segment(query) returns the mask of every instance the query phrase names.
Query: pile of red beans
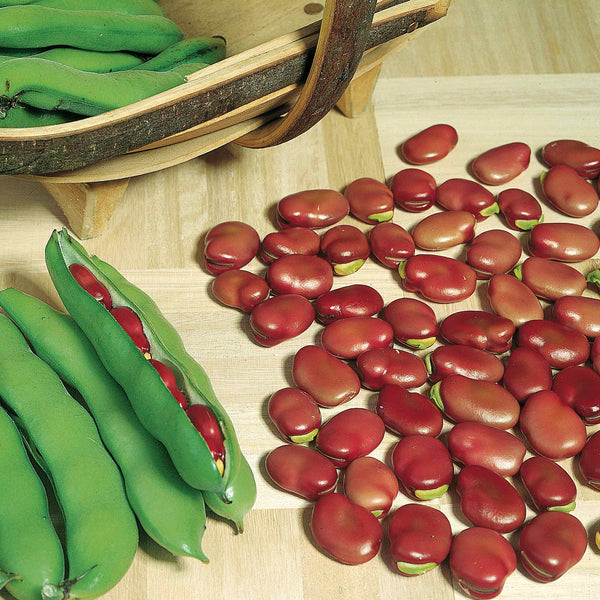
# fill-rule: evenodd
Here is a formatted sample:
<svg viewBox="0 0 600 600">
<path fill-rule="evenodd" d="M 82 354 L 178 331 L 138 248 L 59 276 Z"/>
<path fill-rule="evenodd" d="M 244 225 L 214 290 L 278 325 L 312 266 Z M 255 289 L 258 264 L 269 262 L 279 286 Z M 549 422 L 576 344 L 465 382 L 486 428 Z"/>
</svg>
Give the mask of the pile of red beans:
<svg viewBox="0 0 600 600">
<path fill-rule="evenodd" d="M 456 178 L 438 184 L 421 166 L 444 158 L 458 143 L 458 134 L 450 125 L 434 125 L 403 143 L 402 157 L 415 167 L 399 171 L 388 186 L 368 177 L 352 182 L 343 194 L 330 190 L 310 190 L 289 195 L 278 202 L 278 229 L 261 240 L 253 227 L 236 221 L 216 225 L 205 238 L 205 268 L 216 276 L 212 290 L 217 301 L 248 313 L 253 337 L 261 346 L 272 346 L 303 333 L 315 320 L 324 325 L 319 345 L 306 345 L 295 354 L 292 370 L 293 386 L 274 392 L 268 403 L 268 415 L 286 443 L 268 454 L 265 469 L 278 487 L 315 502 L 310 527 L 316 544 L 328 555 L 346 564 L 361 564 L 378 555 L 383 535 L 381 520 L 387 516 L 392 565 L 402 575 L 421 575 L 447 559 L 458 586 L 475 598 L 495 598 L 517 565 L 517 555 L 530 577 L 541 582 L 556 580 L 581 559 L 588 545 L 586 528 L 573 514 L 577 486 L 558 461 L 577 456 L 582 480 L 600 490 L 600 431 L 588 438 L 586 427 L 600 423 L 600 297 L 582 296 L 588 285 L 600 287 L 600 269 L 584 274 L 569 264 L 587 260 L 599 253 L 600 241 L 592 229 L 575 223 L 543 223 L 542 204 L 521 188 L 505 189 L 495 197 L 486 187 L 510 182 L 529 166 L 531 149 L 520 141 L 493 148 L 477 157 L 469 166 L 476 180 Z M 574 219 L 589 215 L 598 207 L 598 193 L 591 182 L 600 173 L 600 150 L 575 140 L 557 140 L 546 145 L 541 153 L 549 168 L 541 180 L 545 203 Z M 382 266 L 399 272 L 404 289 L 424 298 L 401 297 L 385 305 L 381 294 L 370 285 L 352 284 L 332 289 L 335 275 L 346 276 L 359 270 L 371 254 Z M 472 525 L 454 536 L 445 514 L 422 502 L 443 496 L 454 483 L 463 516 Z M 429 303 L 452 303 L 471 297 L 480 279 L 492 310 L 455 311 L 439 323 Z M 349 407 L 322 423 L 321 408 L 337 407 L 356 397 L 362 387 L 378 392 L 375 409 Z M 475 235 L 476 223 L 500 212 L 507 228 L 527 233 L 528 258 L 520 264 L 521 241 L 503 227 Z M 415 213 L 436 205 L 446 209 L 423 218 L 410 232 L 392 221 L 395 207 Z M 391 454 L 391 467 L 370 455 L 382 442 L 386 429 L 400 437 Z M 518 475 L 538 515 L 526 523 L 526 502 L 506 478 Z M 268 267 L 265 278 L 241 269 L 257 255 Z M 349 214 L 374 226 L 366 236 L 357 226 L 337 224 Z M 434 253 L 468 243 L 464 261 Z M 389 514 L 400 489 L 412 500 Z M 517 553 L 503 536 L 520 529 Z M 413 390 L 429 382 L 429 398 Z M 444 419 L 454 426 L 442 435 Z M 328 228 L 320 237 L 314 229 Z"/>
</svg>

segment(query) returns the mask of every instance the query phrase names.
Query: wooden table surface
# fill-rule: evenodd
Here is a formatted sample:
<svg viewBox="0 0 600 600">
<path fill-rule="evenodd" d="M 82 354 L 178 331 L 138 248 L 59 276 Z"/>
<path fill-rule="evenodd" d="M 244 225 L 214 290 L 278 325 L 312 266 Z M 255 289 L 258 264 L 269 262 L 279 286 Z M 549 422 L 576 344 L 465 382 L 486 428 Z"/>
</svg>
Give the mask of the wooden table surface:
<svg viewBox="0 0 600 600">
<path fill-rule="evenodd" d="M 208 229 L 223 220 L 242 220 L 254 226 L 262 237 L 272 229 L 272 208 L 282 196 L 303 189 L 328 187 L 341 190 L 352 180 L 366 175 L 383 181 L 405 166 L 397 154 L 398 145 L 410 135 L 435 122 L 450 122 L 459 131 L 460 143 L 450 156 L 428 169 L 438 180 L 466 176 L 466 165 L 478 153 L 494 145 L 517 140 L 528 143 L 534 151 L 529 169 L 510 185 L 536 192 L 536 181 L 543 167 L 534 154 L 545 142 L 566 136 L 600 146 L 597 103 L 600 90 L 599 6 L 594 0 L 454 0 L 450 13 L 386 63 L 376 89 L 374 103 L 361 117 L 349 120 L 334 112 L 308 134 L 279 148 L 257 151 L 229 146 L 179 166 L 133 179 L 107 230 L 84 246 L 118 268 L 151 295 L 180 332 L 189 351 L 205 367 L 221 400 L 230 413 L 259 485 L 256 507 L 246 518 L 246 533 L 237 536 L 227 523 L 209 518 L 203 547 L 211 562 L 206 566 L 189 559 L 174 559 L 142 533 L 139 552 L 123 581 L 104 598 L 108 600 L 209 600 L 257 598 L 261 600 L 374 599 L 401 598 L 419 600 L 465 597 L 452 582 L 447 565 L 418 578 L 402 578 L 389 567 L 389 544 L 384 541 L 380 555 L 365 565 L 350 568 L 325 557 L 315 546 L 309 535 L 310 503 L 276 489 L 267 480 L 263 466 L 265 454 L 281 443 L 268 419 L 265 405 L 271 393 L 290 384 L 291 358 L 301 346 L 318 341 L 321 327 L 315 324 L 300 337 L 270 349 L 260 348 L 250 340 L 247 317 L 212 300 L 209 293 L 211 279 L 198 262 L 199 243 Z M 13 286 L 60 306 L 44 266 L 43 249 L 52 230 L 66 225 L 63 215 L 39 183 L 0 176 L 0 287 Z M 590 544 L 581 563 L 556 583 L 545 585 L 533 582 L 519 570 L 508 579 L 502 598 L 592 599 L 600 584 L 600 555 Z M 396 275 L 370 260 L 356 275 L 336 279 L 335 286 L 366 282 L 376 287 L 388 302 L 405 295 Z M 591 529 L 600 523 L 600 493 L 584 486 L 576 476 L 579 490 L 575 515 Z M 456 533 L 465 527 L 454 491 L 431 503 L 446 512 Z M 460 309 L 486 306 L 484 283 L 476 295 L 460 304 L 435 306 L 439 318 Z M 396 438 L 388 433 L 374 455 L 387 460 Z M 376 394 L 364 390 L 347 406 L 372 406 Z M 421 216 L 397 211 L 393 221 L 410 228 Z M 495 215 L 479 225 L 479 231 L 504 226 Z M 576 267 L 584 272 L 600 266 L 599 256 Z M 580 222 L 599 230 L 598 212 Z M 544 204 L 547 221 L 565 220 Z M 248 267 L 259 274 L 264 268 L 256 259 Z M 340 409 L 323 410 L 325 419 Z M 410 501 L 401 494 L 394 505 Z M 573 473 L 572 459 L 562 464 Z"/>
</svg>

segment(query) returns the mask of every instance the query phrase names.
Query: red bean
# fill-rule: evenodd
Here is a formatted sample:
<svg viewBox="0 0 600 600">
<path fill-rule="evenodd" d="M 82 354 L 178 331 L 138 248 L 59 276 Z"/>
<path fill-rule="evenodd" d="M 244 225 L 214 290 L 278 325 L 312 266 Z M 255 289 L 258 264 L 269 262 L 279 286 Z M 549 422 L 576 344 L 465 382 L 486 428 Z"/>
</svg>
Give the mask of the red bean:
<svg viewBox="0 0 600 600">
<path fill-rule="evenodd" d="M 500 429 L 507 430 L 514 426 L 519 420 L 520 407 L 515 398 L 506 390 L 498 384 L 470 379 L 461 375 L 449 375 L 433 386 L 430 391 L 431 398 L 444 413 L 446 417 L 457 423 L 469 421 L 483 423 Z"/>
<path fill-rule="evenodd" d="M 437 303 L 451 303 L 466 299 L 472 295 L 476 286 L 476 275 L 471 267 L 455 259 L 445 256 L 420 254 L 412 257 L 400 265 L 399 272 L 404 286 L 407 291 L 420 293 L 424 298 Z"/>
<path fill-rule="evenodd" d="M 311 229 L 303 227 L 292 227 L 276 232 L 269 233 L 262 241 L 260 257 L 264 262 L 268 264 L 283 256 L 290 255 L 317 255 L 320 249 L 320 237 L 316 232 Z"/>
<path fill-rule="evenodd" d="M 449 554 L 452 540 L 452 532 L 450 524 L 446 516 L 440 511 L 427 505 L 410 503 L 399 507 L 391 516 L 389 520 L 389 531 L 391 559 L 394 567 L 403 575 L 414 576 L 428 572 L 443 562 Z"/>
<path fill-rule="evenodd" d="M 586 441 L 586 431 L 583 422 L 574 410 L 562 402 L 557 394 L 551 391 L 542 391 L 532 394 L 527 400 L 522 409 L 519 421 L 520 428 L 534 451 L 541 455 L 554 460 L 560 460 L 574 456 L 580 452 Z"/>
<path fill-rule="evenodd" d="M 339 562 L 346 564 L 355 565 L 367 562 L 376 556 L 379 550 L 383 534 L 381 525 L 374 515 L 364 508 L 352 502 L 340 494 L 332 493 L 319 499 L 314 507 L 311 520 L 311 531 L 316 543 L 322 551 Z"/>
<path fill-rule="evenodd" d="M 425 435 L 410 435 L 404 437 L 395 445 L 392 455 L 392 461 L 393 469 L 408 496 L 417 500 L 429 500 L 440 497 L 447 491 L 453 477 L 453 467 L 450 455 L 446 447 L 440 440 L 434 437 Z"/>
<path fill-rule="evenodd" d="M 163 382 L 167 388 L 175 398 L 181 407 L 186 410 L 189 405 L 185 396 L 178 387 L 175 376 L 171 369 L 161 362 L 154 359 L 149 359 L 150 364 L 156 369 Z"/>
<path fill-rule="evenodd" d="M 220 302 L 229 307 L 238 308 L 244 312 L 249 313 L 258 304 L 268 298 L 269 294 L 269 287 L 267 283 L 263 278 L 248 271 L 233 269 L 221 272 L 213 281 L 212 286 L 212 291 L 216 299 Z"/>
<path fill-rule="evenodd" d="M 263 346 L 271 347 L 299 335 L 311 326 L 315 316 L 314 308 L 308 299 L 297 294 L 285 294 L 268 299 L 257 305 L 250 314 L 250 322 L 254 339 Z"/>
<path fill-rule="evenodd" d="M 292 370 L 292 374 L 295 385 L 312 396 L 320 406 L 329 407 L 337 406 L 348 401 L 357 395 L 360 389 L 360 381 L 358 376 L 352 368 L 320 347 L 311 345 L 302 348 L 295 354 Z"/>
<path fill-rule="evenodd" d="M 205 441 L 222 476 L 224 470 L 225 454 L 224 439 L 216 418 L 209 407 L 201 404 L 192 404 L 187 406 L 186 413 L 189 419 Z"/>
<path fill-rule="evenodd" d="M 398 480 L 392 470 L 376 458 L 365 456 L 352 461 L 345 469 L 344 480 L 344 491 L 348 499 L 368 510 L 378 519 L 384 518 L 388 513 L 399 490 Z"/>
<path fill-rule="evenodd" d="M 435 251 L 450 248 L 468 242 L 474 238 L 476 219 L 470 212 L 457 210 L 435 213 L 424 218 L 412 229 L 412 236 L 416 245 L 422 249 Z"/>
<path fill-rule="evenodd" d="M 368 350 L 378 348 L 389 348 L 393 342 L 393 330 L 390 324 L 383 320 L 375 317 L 350 317 L 335 321 L 327 325 L 322 332 L 321 343 L 326 350 L 335 356 L 345 359 L 354 359 Z"/>
<path fill-rule="evenodd" d="M 516 276 L 532 290 L 537 297 L 551 301 L 555 300 L 562 296 L 571 295 L 581 295 L 587 286 L 586 278 L 577 270 L 566 264 L 549 260 L 544 258 L 530 257 L 514 270 Z"/>
<path fill-rule="evenodd" d="M 70 273 L 79 284 L 83 288 L 99 302 L 104 305 L 106 309 L 110 310 L 112 307 L 112 300 L 108 289 L 83 265 L 76 263 L 72 263 L 69 267 Z"/>
<path fill-rule="evenodd" d="M 267 281 L 275 294 L 298 294 L 309 299 L 313 299 L 330 290 L 333 284 L 333 273 L 330 264 L 325 260 L 317 256 L 289 255 L 275 260 L 269 267 L 267 273 Z"/>
<path fill-rule="evenodd" d="M 370 286 L 362 284 L 355 284 L 347 286 L 341 287 L 323 294 L 317 298 L 314 304 L 318 321 L 324 324 L 326 324 L 339 319 L 351 317 L 370 317 L 380 312 L 383 307 L 383 299 L 380 293 L 374 288 Z"/>
<path fill-rule="evenodd" d="M 350 211 L 355 217 L 364 222 L 369 224 L 378 223 L 391 220 L 393 216 L 394 206 L 394 199 L 391 190 L 384 184 L 372 178 L 366 177 L 354 181 L 347 186 L 344 193 L 349 203 Z"/>
<path fill-rule="evenodd" d="M 378 397 L 376 412 L 381 418 L 388 429 L 394 433 L 402 436 L 417 435 L 426 435 L 437 437 L 441 432 L 443 425 L 443 419 L 439 410 L 424 396 L 418 393 L 411 392 L 397 385 L 386 385 L 381 390 Z"/>
<path fill-rule="evenodd" d="M 446 317 L 440 324 L 440 332 L 444 339 L 450 343 L 470 346 L 493 353 L 501 354 L 509 350 L 512 344 L 512 338 L 516 329 L 512 321 L 482 310 L 466 310 L 456 312 Z"/>
<path fill-rule="evenodd" d="M 448 155 L 451 150 L 455 147 L 458 141 L 458 135 L 454 127 L 446 124 L 436 124 L 423 130 L 406 140 L 402 145 L 401 151 L 402 157 L 405 161 L 415 165 L 429 164 L 436 162 Z"/>
<path fill-rule="evenodd" d="M 370 232 L 369 239 L 372 253 L 379 261 L 384 266 L 391 269 L 397 269 L 400 262 L 414 255 L 415 251 L 415 244 L 410 234 L 401 226 L 391 222 L 377 224 Z"/>
<path fill-rule="evenodd" d="M 465 210 L 470 212 L 476 217 L 477 221 L 482 221 L 491 215 L 499 212 L 499 208 L 492 193 L 480 184 L 474 181 L 461 178 L 452 178 L 442 183 L 437 189 L 436 202 L 441 206 L 449 210 Z"/>
<path fill-rule="evenodd" d="M 412 388 L 419 387 L 427 381 L 427 372 L 423 360 L 418 356 L 408 352 L 391 348 L 376 348 L 368 350 L 357 357 L 357 367 L 363 386 L 372 390 L 380 390 L 384 385 L 393 384 L 406 388 Z"/>
<path fill-rule="evenodd" d="M 521 142 L 513 142 L 496 147 L 486 151 L 480 155 L 472 162 L 471 166 L 474 174 L 483 183 L 489 185 L 497 185 L 504 184 L 515 178 L 525 170 L 529 165 L 531 154 L 529 146 Z"/>
<path fill-rule="evenodd" d="M 590 436 L 581 452 L 578 463 L 579 467 L 579 472 L 587 484 L 595 489 L 600 490 L 600 432 L 597 432 Z"/>
<path fill-rule="evenodd" d="M 523 524 L 526 514 L 525 504 L 517 491 L 506 479 L 494 472 L 482 466 L 476 465 L 468 465 L 462 468 L 457 478 L 457 484 L 456 488 L 461 500 L 461 511 L 466 518 L 476 526 L 485 527 L 503 533 L 512 532 Z"/>
<path fill-rule="evenodd" d="M 566 165 L 573 167 L 581 177 L 588 179 L 595 179 L 600 172 L 600 150 L 577 140 L 556 140 L 545 145 L 542 151 L 542 156 L 545 162 L 551 167 L 559 164 Z"/>
<path fill-rule="evenodd" d="M 553 207 L 567 215 L 579 218 L 589 215 L 594 212 L 598 205 L 598 195 L 593 186 L 585 179 L 580 176 L 574 168 L 566 165 L 556 165 L 546 172 L 542 179 L 542 186 L 545 197 Z"/>
<path fill-rule="evenodd" d="M 430 208 L 435 203 L 436 195 L 436 181 L 430 174 L 420 169 L 414 168 L 410 168 L 399 171 L 392 179 L 391 187 L 396 205 L 405 210 L 411 212 L 422 212 Z"/>
<path fill-rule="evenodd" d="M 538 511 L 553 510 L 559 510 L 565 512 L 569 512 L 575 508 L 575 503 L 577 490 L 575 484 L 569 474 L 557 463 L 547 458 L 535 455 L 524 462 L 520 470 L 520 476 L 524 486 L 529 494 L 534 505 Z"/>
<path fill-rule="evenodd" d="M 353 273 L 362 267 L 364 263 L 370 255 L 370 248 L 369 243 L 364 233 L 356 227 L 349 225 L 339 225 L 328 230 L 321 238 L 321 249 L 324 253 L 332 266 L 335 273 L 339 275 L 348 275 Z"/>
<path fill-rule="evenodd" d="M 322 228 L 335 224 L 349 214 L 349 207 L 347 199 L 340 193 L 333 190 L 322 189 L 300 191 L 289 195 L 280 200 L 277 207 L 277 222 L 283 228 L 289 227 Z"/>
<path fill-rule="evenodd" d="M 522 565 L 533 579 L 542 582 L 555 581 L 581 560 L 587 547 L 587 536 L 586 529 L 578 519 L 570 514 L 553 511 L 548 511 L 538 515 L 526 524 L 521 533 L 519 540 L 519 555 Z"/>
<path fill-rule="evenodd" d="M 513 349 L 510 355 L 504 372 L 503 383 L 505 388 L 522 404 L 531 394 L 539 391 L 550 390 L 552 386 L 552 371 L 551 367 L 545 358 L 533 348 L 523 347 L 519 347 Z"/>
<path fill-rule="evenodd" d="M 535 197 L 529 193 L 523 190 L 515 188 L 512 188 L 501 191 L 498 195 L 497 200 L 500 211 L 504 217 L 508 226 L 513 229 L 518 230 L 529 230 L 533 228 L 543 221 L 542 207 Z"/>
<path fill-rule="evenodd" d="M 455 425 L 448 434 L 448 447 L 454 460 L 465 465 L 475 465 L 483 467 L 492 471 L 503 477 L 512 476 L 519 471 L 526 452 L 525 446 L 520 439 L 508 432 L 482 423 L 470 422 L 463 422 Z"/>
<path fill-rule="evenodd" d="M 436 340 L 438 333 L 438 327 L 435 313 L 429 306 L 420 300 L 409 298 L 400 298 L 393 301 L 385 307 L 382 317 L 392 325 L 395 340 L 399 343 L 418 350 L 430 347 Z"/>
<path fill-rule="evenodd" d="M 267 456 L 265 466 L 270 478 L 280 487 L 287 491 L 300 496 L 309 500 L 314 500 L 322 496 L 328 495 L 336 486 L 338 475 L 333 463 L 327 458 L 315 450 L 303 445 L 288 444 L 279 447 L 271 451 Z"/>
<path fill-rule="evenodd" d="M 370 454 L 382 441 L 385 431 L 385 426 L 381 418 L 372 411 L 362 408 L 351 408 L 342 411 L 327 421 L 320 429 L 316 439 L 316 448 L 330 459 L 339 468 L 345 467 L 351 462 L 357 458 Z"/>
<path fill-rule="evenodd" d="M 457 345 L 448 345 L 446 346 L 439 346 L 431 353 L 427 355 L 425 361 L 430 381 L 435 382 L 452 374 L 459 374 L 471 379 L 496 383 L 502 379 L 504 368 L 502 361 L 495 355 L 471 346 Z"/>
<path fill-rule="evenodd" d="M 528 243 L 529 250 L 533 256 L 565 262 L 577 262 L 585 260 L 595 255 L 600 248 L 600 238 L 590 229 L 581 225 L 570 223 L 543 223 L 533 228 L 530 233 Z"/>
<path fill-rule="evenodd" d="M 480 527 L 471 527 L 460 532 L 453 539 L 449 557 L 450 568 L 453 576 L 461 589 L 468 595 L 481 600 L 486 600 L 496 597 L 501 593 L 507 578 L 516 568 L 517 561 L 515 552 L 509 542 L 499 533 L 491 529 Z"/>
<path fill-rule="evenodd" d="M 600 375 L 590 368 L 582 366 L 572 366 L 562 370 L 555 376 L 552 389 L 564 403 L 571 407 L 583 420 L 586 425 L 592 425 L 600 422 Z"/>
<path fill-rule="evenodd" d="M 486 294 L 492 308 L 497 315 L 504 317 L 512 321 L 516 328 L 530 320 L 537 319 L 544 319 L 544 314 L 543 309 L 538 299 L 528 286 L 512 275 L 499 274 L 493 276 L 490 280 Z"/>
<path fill-rule="evenodd" d="M 150 344 L 144 332 L 142 323 L 137 314 L 130 308 L 122 306 L 114 306 L 110 311 L 111 314 L 129 336 L 142 353 L 149 355 L 150 351 Z"/>
<path fill-rule="evenodd" d="M 475 270 L 479 279 L 488 279 L 494 275 L 509 272 L 519 261 L 522 250 L 519 240 L 509 233 L 503 230 L 490 230 L 476 236 L 472 241 L 467 252 L 466 262 Z"/>
<path fill-rule="evenodd" d="M 561 324 L 572 328 L 589 338 L 595 338 L 600 336 L 600 299 L 596 298 L 580 296 L 565 296 L 557 299 L 554 303 L 552 309 L 552 317 Z"/>
<path fill-rule="evenodd" d="M 239 269 L 246 265 L 257 255 L 260 245 L 260 239 L 257 232 L 250 225 L 237 221 L 228 221 L 214 227 L 207 233 L 204 243 L 204 255 L 206 268 L 209 273 L 216 275 L 230 269 Z"/>
<path fill-rule="evenodd" d="M 275 392 L 268 401 L 268 413 L 271 420 L 285 441 L 296 443 L 305 443 L 311 441 L 316 435 L 321 424 L 321 413 L 315 400 L 307 393 L 297 388 L 288 387 Z"/>
</svg>

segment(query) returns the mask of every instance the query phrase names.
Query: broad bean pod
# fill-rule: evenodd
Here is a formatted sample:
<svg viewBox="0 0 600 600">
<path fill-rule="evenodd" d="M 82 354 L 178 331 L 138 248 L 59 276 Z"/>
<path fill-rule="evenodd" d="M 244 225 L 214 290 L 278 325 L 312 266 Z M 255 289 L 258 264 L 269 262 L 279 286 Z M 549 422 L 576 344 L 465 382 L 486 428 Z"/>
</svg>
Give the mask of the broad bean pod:
<svg viewBox="0 0 600 600">
<path fill-rule="evenodd" d="M 154 0 L 128 0 L 124 2 L 123 0 L 34 0 L 31 2 L 22 2 L 18 4 L 28 4 L 62 10 L 87 11 L 108 11 L 119 14 L 140 15 L 153 15 L 164 16 L 164 12 Z"/>
</svg>

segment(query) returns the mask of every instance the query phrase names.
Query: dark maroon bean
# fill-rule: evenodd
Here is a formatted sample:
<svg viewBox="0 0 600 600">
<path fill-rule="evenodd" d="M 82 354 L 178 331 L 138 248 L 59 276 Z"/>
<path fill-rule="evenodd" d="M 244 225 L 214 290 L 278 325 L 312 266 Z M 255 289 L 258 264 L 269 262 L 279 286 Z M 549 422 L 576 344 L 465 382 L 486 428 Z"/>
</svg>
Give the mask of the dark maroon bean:
<svg viewBox="0 0 600 600">
<path fill-rule="evenodd" d="M 504 368 L 502 361 L 495 355 L 471 346 L 454 345 L 439 346 L 426 356 L 425 362 L 431 383 L 436 382 L 452 374 L 458 374 L 471 379 L 496 383 L 502 379 Z"/>
<path fill-rule="evenodd" d="M 508 232 L 503 230 L 489 230 L 475 237 L 468 248 L 466 261 L 476 272 L 478 279 L 488 279 L 494 275 L 509 272 L 518 262 L 521 256 L 522 248 L 518 239 Z"/>
<path fill-rule="evenodd" d="M 333 190 L 322 189 L 306 190 L 289 195 L 280 200 L 277 208 L 278 212 L 277 216 L 278 224 L 282 227 L 324 228 L 336 223 L 349 214 L 349 207 L 347 199 L 340 193 Z"/>
<path fill-rule="evenodd" d="M 415 244 L 410 234 L 401 226 L 391 222 L 377 224 L 370 232 L 369 239 L 372 253 L 379 261 L 384 266 L 391 269 L 397 269 L 400 262 L 414 255 L 415 251 Z"/>
<path fill-rule="evenodd" d="M 344 193 L 348 201 L 350 208 L 350 213 L 361 221 L 371 224 L 383 222 L 391 220 L 393 216 L 394 206 L 394 199 L 391 190 L 384 184 L 372 178 L 366 177 L 354 181 L 347 186 Z"/>
<path fill-rule="evenodd" d="M 580 296 L 564 296 L 555 301 L 552 308 L 552 315 L 555 320 L 563 325 L 573 328 L 584 335 L 589 338 L 595 338 L 600 336 L 600 299 L 596 298 Z"/>
<path fill-rule="evenodd" d="M 551 167 L 561 164 L 570 166 L 575 169 L 580 176 L 586 179 L 595 179 L 600 172 L 600 150 L 577 140 L 570 140 L 556 140 L 545 145 L 542 151 L 542 156 L 545 162 Z"/>
<path fill-rule="evenodd" d="M 555 300 L 562 296 L 572 295 L 581 295 L 587 286 L 586 278 L 574 268 L 564 263 L 552 261 L 544 258 L 529 257 L 522 264 L 515 268 L 514 273 L 520 279 L 532 290 L 537 297 L 551 301 Z"/>
<path fill-rule="evenodd" d="M 239 269 L 251 261 L 256 255 L 260 246 L 260 239 L 257 232 L 250 226 L 244 223 L 236 221 L 228 221 L 214 227 L 207 233 L 204 243 L 204 255 L 206 268 L 211 274 L 215 275 L 230 269 Z"/>
<path fill-rule="evenodd" d="M 313 299 L 330 290 L 333 284 L 333 274 L 331 266 L 327 261 L 317 256 L 289 255 L 275 260 L 269 267 L 267 273 L 267 280 L 274 294 L 299 294 L 309 299 Z"/>
<path fill-rule="evenodd" d="M 571 366 L 560 371 L 554 378 L 552 389 L 564 403 L 574 409 L 587 425 L 592 425 L 600 422 L 600 375 L 590 368 L 583 366 Z"/>
<path fill-rule="evenodd" d="M 526 231 L 531 229 L 543 221 L 542 207 L 536 198 L 529 193 L 523 190 L 515 188 L 511 188 L 502 191 L 498 195 L 497 200 L 500 211 L 504 217 L 508 226 L 513 229 Z"/>
<path fill-rule="evenodd" d="M 544 314 L 543 309 L 538 299 L 529 287 L 528 287 L 517 278 L 506 274 L 499 274 L 493 276 L 490 280 L 486 294 L 492 308 L 496 314 L 509 319 L 518 327 L 529 320 L 538 319 L 544 319 Z"/>
<path fill-rule="evenodd" d="M 486 151 L 473 160 L 471 167 L 476 177 L 483 183 L 489 185 L 500 185 L 508 182 L 515 178 L 524 171 L 529 165 L 531 154 L 529 146 L 521 142 L 513 142 L 496 147 Z"/>
<path fill-rule="evenodd" d="M 305 443 L 311 441 L 316 435 L 321 424 L 321 415 L 318 405 L 310 395 L 300 389 L 288 387 L 278 391 L 271 396 L 268 403 L 268 413 L 271 420 L 285 440 L 295 443 Z"/>
<path fill-rule="evenodd" d="M 534 456 L 524 462 L 520 470 L 520 476 L 524 486 L 531 498 L 534 505 L 538 511 L 557 510 L 568 512 L 572 511 L 575 507 L 577 489 L 574 482 L 568 473 L 557 462 L 541 456 Z"/>
<path fill-rule="evenodd" d="M 368 350 L 376 348 L 387 348 L 393 344 L 393 330 L 390 324 L 383 320 L 375 317 L 350 317 L 335 321 L 327 325 L 322 332 L 321 343 L 326 350 L 335 356 L 345 359 L 354 359 Z"/>
<path fill-rule="evenodd" d="M 430 208 L 435 203 L 436 193 L 436 181 L 430 174 L 420 169 L 414 168 L 410 168 L 399 171 L 392 179 L 391 187 L 396 205 L 405 210 L 411 212 L 422 212 Z"/>
<path fill-rule="evenodd" d="M 448 155 L 451 150 L 455 147 L 458 141 L 458 135 L 454 127 L 446 124 L 436 124 L 423 130 L 406 140 L 402 145 L 401 151 L 403 159 L 407 162 L 418 165 L 435 163 Z"/>
<path fill-rule="evenodd" d="M 380 312 L 383 307 L 383 299 L 380 293 L 372 287 L 364 284 L 354 284 L 332 290 L 323 294 L 317 298 L 314 304 L 317 315 L 317 320 L 322 323 L 326 324 L 339 319 L 353 317 L 370 317 Z"/>
<path fill-rule="evenodd" d="M 595 255 L 600 248 L 600 239 L 592 230 L 584 226 L 572 223 L 543 223 L 533 228 L 530 233 L 528 241 L 528 248 L 533 256 L 565 262 L 577 262 L 585 260 Z"/>
<path fill-rule="evenodd" d="M 372 390 L 379 390 L 386 385 L 392 384 L 407 388 L 414 388 L 419 387 L 427 381 L 427 372 L 424 361 L 418 356 L 409 352 L 403 351 L 389 347 L 387 348 L 376 348 L 368 350 L 357 357 L 357 367 L 363 386 Z"/>
<path fill-rule="evenodd" d="M 600 432 L 597 432 L 590 436 L 581 452 L 578 463 L 580 474 L 588 485 L 600 491 Z"/>
<path fill-rule="evenodd" d="M 320 238 L 318 234 L 311 229 L 303 227 L 292 227 L 276 232 L 269 233 L 262 241 L 260 257 L 264 262 L 268 264 L 283 256 L 290 255 L 306 255 L 310 256 L 317 255 L 320 249 Z"/>
<path fill-rule="evenodd" d="M 269 287 L 266 281 L 261 277 L 250 272 L 236 269 L 221 272 L 213 281 L 212 286 L 212 291 L 216 299 L 227 306 L 238 308 L 244 312 L 249 313 L 259 303 L 268 298 L 269 294 Z"/>
<path fill-rule="evenodd" d="M 440 332 L 444 339 L 450 343 L 470 346 L 493 353 L 501 354 L 509 350 L 512 344 L 512 338 L 516 329 L 514 323 L 509 319 L 482 310 L 467 310 L 454 313 L 446 317 L 440 324 Z"/>
<path fill-rule="evenodd" d="M 499 212 L 499 208 L 492 193 L 477 182 L 461 178 L 452 178 L 442 183 L 437 190 L 436 203 L 448 210 L 465 210 L 471 212 L 478 221 L 482 221 L 491 215 Z"/>
<path fill-rule="evenodd" d="M 436 340 L 438 333 L 438 327 L 435 313 L 429 306 L 420 300 L 409 298 L 400 298 L 393 301 L 385 307 L 382 317 L 392 325 L 395 340 L 399 343 L 414 349 L 420 350 L 430 347 Z"/>
<path fill-rule="evenodd" d="M 574 168 L 566 165 L 555 165 L 542 176 L 542 186 L 545 197 L 554 208 L 570 216 L 580 218 L 591 214 L 596 210 L 599 200 L 597 192 L 588 181 L 580 176 Z"/>
<path fill-rule="evenodd" d="M 552 370 L 550 365 L 544 357 L 534 349 L 526 347 L 518 347 L 513 349 L 508 359 L 503 378 L 503 385 L 521 404 L 532 394 L 539 391 L 550 390 L 552 386 Z"/>
<path fill-rule="evenodd" d="M 468 211 L 447 211 L 432 214 L 420 221 L 412 230 L 412 236 L 416 246 L 422 249 L 434 251 L 445 249 L 468 242 L 473 239 L 477 219 Z"/>
<path fill-rule="evenodd" d="M 362 267 L 364 263 L 370 255 L 370 247 L 366 235 L 359 229 L 350 225 L 339 225 L 328 230 L 321 238 L 321 249 L 326 256 L 333 268 L 335 273 L 339 275 L 348 275 L 355 272 Z"/>
</svg>

